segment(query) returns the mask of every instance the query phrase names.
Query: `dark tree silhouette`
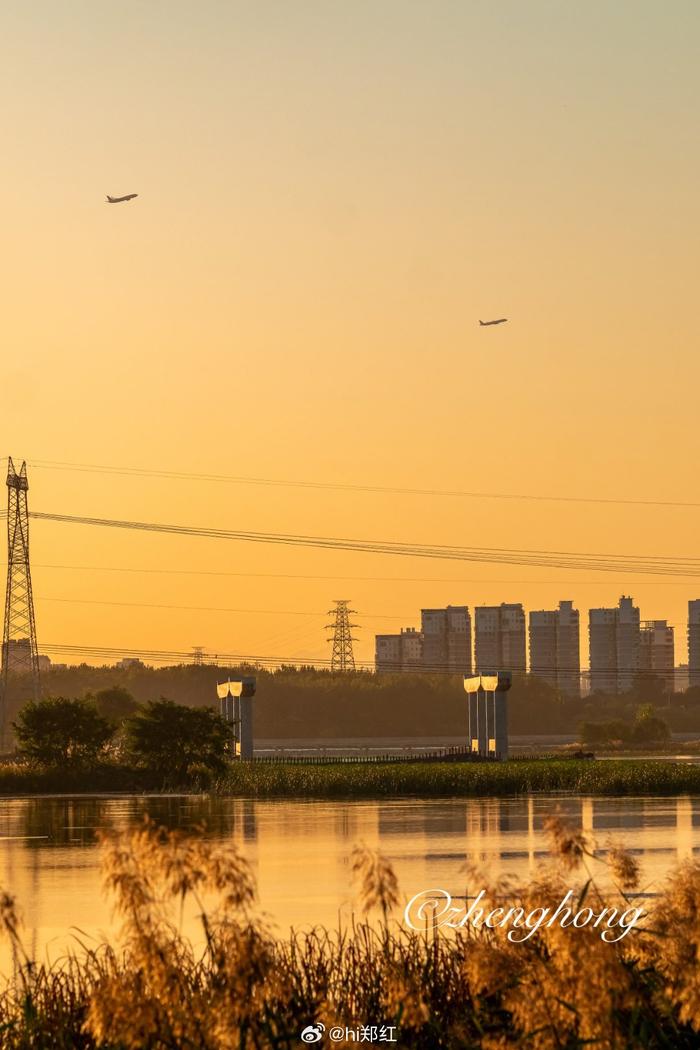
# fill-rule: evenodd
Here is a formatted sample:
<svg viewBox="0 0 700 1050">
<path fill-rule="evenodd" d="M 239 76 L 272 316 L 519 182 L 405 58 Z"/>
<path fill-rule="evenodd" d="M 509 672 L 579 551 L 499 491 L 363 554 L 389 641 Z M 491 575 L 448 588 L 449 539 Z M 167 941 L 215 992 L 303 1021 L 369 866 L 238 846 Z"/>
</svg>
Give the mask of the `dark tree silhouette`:
<svg viewBox="0 0 700 1050">
<path fill-rule="evenodd" d="M 231 742 L 231 731 L 226 722 L 211 708 L 191 708 L 163 699 L 149 702 L 141 711 L 125 722 L 125 750 L 134 762 L 170 779 L 184 778 L 195 766 L 215 773 L 224 769 Z"/>
<path fill-rule="evenodd" d="M 114 733 L 114 726 L 100 715 L 94 703 L 88 699 L 72 699 L 57 697 L 25 704 L 13 726 L 17 737 L 19 754 L 31 761 L 46 766 L 64 768 L 83 768 L 93 765 Z"/>
</svg>

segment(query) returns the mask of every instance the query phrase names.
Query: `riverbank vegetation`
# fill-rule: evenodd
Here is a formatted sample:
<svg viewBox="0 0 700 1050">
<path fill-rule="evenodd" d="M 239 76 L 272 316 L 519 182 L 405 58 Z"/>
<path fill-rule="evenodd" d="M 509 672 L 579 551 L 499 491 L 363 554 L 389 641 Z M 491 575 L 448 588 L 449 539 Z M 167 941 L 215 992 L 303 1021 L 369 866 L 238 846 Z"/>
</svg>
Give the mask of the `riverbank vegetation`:
<svg viewBox="0 0 700 1050">
<path fill-rule="evenodd" d="M 583 722 L 579 728 L 580 740 L 588 747 L 651 748 L 668 746 L 671 734 L 668 723 L 656 714 L 653 705 L 647 703 L 636 710 L 634 719 L 631 723 L 620 718 L 601 722 Z"/>
<path fill-rule="evenodd" d="M 350 866 L 356 878 L 358 908 L 368 915 L 339 930 L 315 929 L 276 938 L 258 912 L 253 871 L 231 843 L 218 843 L 201 832 L 187 835 L 146 824 L 134 831 L 102 839 L 104 882 L 122 926 L 118 936 L 47 967 L 27 956 L 16 901 L 6 892 L 0 894 L 0 934 L 10 941 L 16 968 L 0 987 L 1 1044 L 8 1050 L 40 1047 L 55 1050 L 259 1050 L 287 1050 L 316 1039 L 301 1038 L 303 1030 L 330 1031 L 367 1031 L 366 1043 L 422 1050 L 504 1050 L 515 1046 L 543 1050 L 691 1049 L 700 1043 L 700 974 L 695 964 L 700 948 L 700 866 L 690 862 L 670 876 L 659 904 L 643 900 L 645 914 L 620 938 L 607 941 L 589 920 L 579 926 L 541 923 L 527 940 L 509 941 L 508 926 L 489 929 L 469 924 L 459 930 L 409 929 L 402 920 L 404 902 L 389 861 L 362 846 L 354 848 Z M 631 915 L 638 883 L 637 862 L 619 846 L 611 845 L 603 862 L 586 836 L 555 821 L 549 829 L 557 864 L 523 885 L 495 881 L 483 872 L 468 872 L 472 894 L 484 889 L 484 912 L 507 905 L 539 918 L 535 909 L 555 908 L 572 886 L 579 916 L 609 908 Z M 200 919 L 194 942 L 183 935 L 177 917 L 191 901 Z M 357 1035 L 339 1039 L 338 1046 L 357 1041 Z"/>
<path fill-rule="evenodd" d="M 686 763 L 651 760 L 586 760 L 546 758 L 505 762 L 376 762 L 348 763 L 242 762 L 228 762 L 218 774 L 195 764 L 185 776 L 106 760 L 86 769 L 39 768 L 19 761 L 0 764 L 0 797 L 58 793 L 186 793 L 209 792 L 224 796 L 252 798 L 286 798 L 499 797 L 550 792 L 614 796 L 700 794 L 700 767 Z"/>
<path fill-rule="evenodd" d="M 500 763 L 492 762 L 465 763 L 389 762 L 349 764 L 239 763 L 231 766 L 225 777 L 217 783 L 219 793 L 252 797 L 351 797 L 381 798 L 407 796 L 422 797 L 478 797 L 519 795 L 531 793 L 558 792 L 597 795 L 664 795 L 700 792 L 700 767 L 677 762 L 633 760 L 611 760 L 599 761 L 543 758 Z"/>
<path fill-rule="evenodd" d="M 15 758 L 0 765 L 0 795 L 64 792 L 206 791 L 241 797 L 379 798 L 407 796 L 498 796 L 545 792 L 561 792 L 609 795 L 700 793 L 700 767 L 677 762 L 655 761 L 596 761 L 574 757 L 546 757 L 505 762 L 450 760 L 441 761 L 398 758 L 393 760 L 339 759 L 239 761 L 233 756 L 231 729 L 211 708 L 194 708 L 164 700 L 150 702 L 121 719 L 101 713 L 97 698 L 68 699 L 57 698 L 28 703 L 21 711 L 14 726 L 19 744 Z M 660 733 L 652 708 L 643 711 L 635 724 L 635 739 L 644 740 Z M 620 728 L 610 722 L 616 735 Z"/>
</svg>

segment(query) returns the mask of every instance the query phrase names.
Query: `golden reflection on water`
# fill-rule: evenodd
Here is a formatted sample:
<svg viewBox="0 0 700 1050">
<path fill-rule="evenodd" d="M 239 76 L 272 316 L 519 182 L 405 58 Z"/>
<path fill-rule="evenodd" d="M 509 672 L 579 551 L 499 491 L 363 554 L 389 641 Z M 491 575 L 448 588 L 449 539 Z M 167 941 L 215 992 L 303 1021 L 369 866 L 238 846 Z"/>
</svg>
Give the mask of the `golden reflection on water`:
<svg viewBox="0 0 700 1050">
<path fill-rule="evenodd" d="M 506 872 L 525 876 L 547 857 L 542 822 L 558 809 L 566 820 L 591 832 L 602 848 L 611 836 L 635 852 L 641 862 L 644 889 L 653 890 L 674 863 L 696 855 L 700 847 L 700 798 L 581 798 L 542 796 L 520 799 L 351 801 L 263 801 L 182 796 L 154 798 L 50 797 L 0 801 L 0 884 L 18 897 L 24 919 L 26 948 L 35 956 L 57 958 L 71 945 L 71 928 L 79 928 L 82 937 L 95 937 L 112 929 L 110 905 L 101 892 L 96 829 L 120 830 L 140 821 L 144 812 L 170 827 L 206 826 L 209 834 L 234 840 L 252 863 L 258 883 L 260 906 L 283 935 L 289 926 L 332 925 L 351 916 L 353 904 L 349 857 L 353 844 L 361 841 L 384 852 L 394 864 L 406 899 L 420 890 L 439 887 L 457 895 L 465 892 L 464 863 L 481 863 L 490 875 Z M 6 972 L 9 965 L 6 945 L 0 944 L 0 969 Z M 187 929 L 195 930 L 193 915 L 186 916 Z"/>
</svg>

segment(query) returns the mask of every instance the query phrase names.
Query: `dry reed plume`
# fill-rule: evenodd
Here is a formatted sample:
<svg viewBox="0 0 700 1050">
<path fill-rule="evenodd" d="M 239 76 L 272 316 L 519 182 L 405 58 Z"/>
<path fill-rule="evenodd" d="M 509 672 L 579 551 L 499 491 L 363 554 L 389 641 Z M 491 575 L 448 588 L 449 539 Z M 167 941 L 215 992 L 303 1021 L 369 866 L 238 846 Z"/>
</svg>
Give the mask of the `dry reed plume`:
<svg viewBox="0 0 700 1050">
<path fill-rule="evenodd" d="M 365 847 L 355 847 L 351 863 L 363 909 L 373 913 L 368 920 L 337 930 L 318 929 L 277 941 L 255 911 L 255 887 L 250 868 L 233 846 L 215 842 L 201 830 L 194 834 L 167 831 L 147 821 L 135 831 L 102 839 L 105 886 L 114 900 L 121 926 L 118 941 L 72 957 L 53 969 L 34 964 L 23 952 L 18 911 L 11 895 L 0 893 L 0 931 L 11 943 L 16 967 L 0 998 L 0 1045 L 8 1050 L 88 1050 L 218 1050 L 299 1047 L 301 1029 L 310 1024 L 341 1025 L 382 1024 L 395 1027 L 398 1047 L 501 1050 L 511 1046 L 542 1050 L 700 1047 L 700 866 L 687 863 L 670 876 L 664 893 L 642 923 L 617 943 L 606 942 L 593 927 L 541 926 L 529 940 L 514 944 L 503 930 L 411 931 L 400 924 L 398 883 L 389 861 Z M 640 880 L 635 860 L 613 843 L 602 862 L 585 834 L 552 820 L 548 830 L 557 862 L 523 886 L 478 877 L 490 904 L 522 905 L 528 911 L 558 904 L 576 876 L 580 906 L 628 906 Z M 196 949 L 180 930 L 182 909 L 194 907 L 200 919 L 203 948 Z M 604 889 L 594 873 L 605 865 Z"/>
</svg>

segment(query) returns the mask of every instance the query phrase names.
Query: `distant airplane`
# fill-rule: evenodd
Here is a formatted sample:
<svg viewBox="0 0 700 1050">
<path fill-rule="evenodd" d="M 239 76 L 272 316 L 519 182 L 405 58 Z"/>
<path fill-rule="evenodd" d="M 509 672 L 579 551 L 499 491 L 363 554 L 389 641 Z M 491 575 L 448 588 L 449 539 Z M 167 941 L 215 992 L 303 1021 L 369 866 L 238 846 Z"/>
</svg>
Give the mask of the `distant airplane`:
<svg viewBox="0 0 700 1050">
<path fill-rule="evenodd" d="M 138 196 L 137 192 L 123 196 L 119 197 L 114 197 L 107 195 L 106 200 L 107 203 L 118 203 L 128 201 Z"/>
<path fill-rule="evenodd" d="M 498 319 L 490 320 L 485 322 L 479 319 L 479 326 L 489 326 L 496 325 L 507 322 L 508 318 L 502 318 Z"/>
</svg>

